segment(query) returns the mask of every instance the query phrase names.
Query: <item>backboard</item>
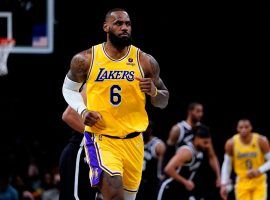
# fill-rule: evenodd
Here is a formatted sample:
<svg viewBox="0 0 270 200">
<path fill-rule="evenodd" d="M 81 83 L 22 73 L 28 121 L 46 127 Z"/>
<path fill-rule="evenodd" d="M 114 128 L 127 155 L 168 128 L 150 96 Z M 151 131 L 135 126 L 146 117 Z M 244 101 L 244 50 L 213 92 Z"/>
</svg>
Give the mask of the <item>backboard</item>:
<svg viewBox="0 0 270 200">
<path fill-rule="evenodd" d="M 11 53 L 18 53 L 43 54 L 52 53 L 54 44 L 54 0 L 0 0 L 0 37 L 11 38 L 15 39 L 16 43 Z"/>
</svg>

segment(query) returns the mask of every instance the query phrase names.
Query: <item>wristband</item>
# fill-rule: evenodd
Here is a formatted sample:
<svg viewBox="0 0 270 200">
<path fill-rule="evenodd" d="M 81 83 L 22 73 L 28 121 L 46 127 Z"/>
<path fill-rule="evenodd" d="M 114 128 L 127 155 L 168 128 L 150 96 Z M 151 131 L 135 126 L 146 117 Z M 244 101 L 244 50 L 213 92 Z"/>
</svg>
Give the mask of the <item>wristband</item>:
<svg viewBox="0 0 270 200">
<path fill-rule="evenodd" d="M 83 119 L 84 117 L 85 113 L 89 110 L 85 109 L 80 113 L 82 114 L 80 114 Z"/>
<path fill-rule="evenodd" d="M 156 97 L 158 94 L 158 90 L 156 86 L 155 88 L 155 94 L 152 96 L 150 97 Z"/>
</svg>

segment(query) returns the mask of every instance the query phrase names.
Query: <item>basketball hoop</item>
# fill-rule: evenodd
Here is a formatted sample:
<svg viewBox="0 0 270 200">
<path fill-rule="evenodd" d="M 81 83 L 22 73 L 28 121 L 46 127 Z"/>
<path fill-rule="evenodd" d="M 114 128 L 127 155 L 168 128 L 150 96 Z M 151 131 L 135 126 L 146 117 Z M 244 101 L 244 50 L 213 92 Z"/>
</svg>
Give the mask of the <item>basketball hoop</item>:
<svg viewBox="0 0 270 200">
<path fill-rule="evenodd" d="M 15 40 L 13 39 L 4 38 L 0 38 L 0 76 L 6 75 L 8 73 L 7 64 L 7 60 L 10 53 L 15 43 Z"/>
</svg>

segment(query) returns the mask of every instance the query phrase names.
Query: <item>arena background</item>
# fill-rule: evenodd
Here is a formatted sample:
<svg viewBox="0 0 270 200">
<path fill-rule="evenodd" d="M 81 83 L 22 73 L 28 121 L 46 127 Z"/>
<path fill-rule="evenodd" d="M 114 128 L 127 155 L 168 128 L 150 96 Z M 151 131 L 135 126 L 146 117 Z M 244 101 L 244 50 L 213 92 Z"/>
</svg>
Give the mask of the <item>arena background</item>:
<svg viewBox="0 0 270 200">
<path fill-rule="evenodd" d="M 71 130 L 61 121 L 61 115 L 67 105 L 62 96 L 61 90 L 64 77 L 68 69 L 70 60 L 74 54 L 95 44 L 104 41 L 105 35 L 102 30 L 102 23 L 106 12 L 113 7 L 121 7 L 127 9 L 132 19 L 134 44 L 155 57 L 160 64 L 162 78 L 170 90 L 170 101 L 168 107 L 164 110 L 149 108 L 150 117 L 156 124 L 155 133 L 165 140 L 172 125 L 185 117 L 186 107 L 190 101 L 200 101 L 205 107 L 205 116 L 203 121 L 211 127 L 215 148 L 221 162 L 223 158 L 223 149 L 225 141 L 235 132 L 236 121 L 243 116 L 252 119 L 256 131 L 269 137 L 270 130 L 269 117 L 270 108 L 269 79 L 270 9 L 266 6 L 260 6 L 244 3 L 189 4 L 166 2 L 145 3 L 145 1 L 119 1 L 112 2 L 101 0 L 93 2 L 80 0 L 74 1 L 56 0 L 55 5 L 55 14 L 54 53 L 45 55 L 21 54 L 11 54 L 9 58 L 9 76 L 0 77 L 0 130 L 1 134 L 0 145 L 1 166 L 11 173 L 24 171 L 29 162 L 35 160 L 42 168 L 47 168 L 57 165 L 60 153 L 72 134 Z M 25 26 L 28 21 L 22 21 L 20 25 Z"/>
</svg>

